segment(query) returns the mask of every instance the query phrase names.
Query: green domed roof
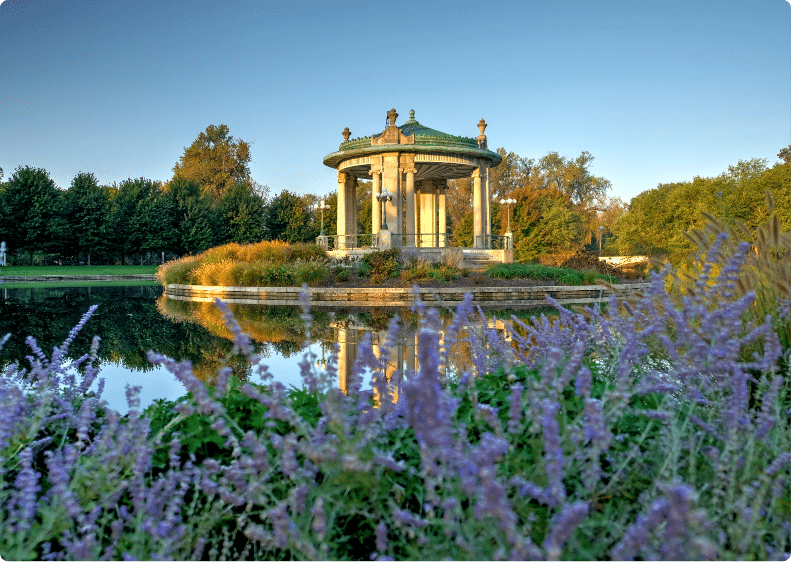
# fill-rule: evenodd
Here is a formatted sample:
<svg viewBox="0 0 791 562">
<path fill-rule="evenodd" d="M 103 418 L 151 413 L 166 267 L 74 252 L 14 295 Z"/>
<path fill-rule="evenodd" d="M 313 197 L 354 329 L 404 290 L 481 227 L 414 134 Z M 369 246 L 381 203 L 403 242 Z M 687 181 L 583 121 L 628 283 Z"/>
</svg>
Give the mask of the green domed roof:
<svg viewBox="0 0 791 562">
<path fill-rule="evenodd" d="M 417 136 L 451 136 L 444 133 L 421 125 L 415 118 L 415 114 L 414 110 L 410 110 L 410 119 L 401 126 L 399 128 L 405 136 L 409 136 L 413 134 Z"/>
<path fill-rule="evenodd" d="M 410 109 L 410 118 L 398 128 L 404 136 L 414 136 L 414 144 L 382 145 L 373 145 L 373 139 L 381 137 L 384 133 L 380 133 L 365 137 L 347 140 L 341 143 L 338 150 L 324 158 L 324 164 L 334 168 L 339 162 L 353 156 L 361 156 L 391 150 L 396 146 L 398 151 L 411 152 L 446 152 L 486 158 L 491 161 L 493 166 L 499 165 L 502 159 L 499 154 L 480 147 L 477 138 L 451 135 L 422 125 L 415 118 L 415 111 Z"/>
</svg>

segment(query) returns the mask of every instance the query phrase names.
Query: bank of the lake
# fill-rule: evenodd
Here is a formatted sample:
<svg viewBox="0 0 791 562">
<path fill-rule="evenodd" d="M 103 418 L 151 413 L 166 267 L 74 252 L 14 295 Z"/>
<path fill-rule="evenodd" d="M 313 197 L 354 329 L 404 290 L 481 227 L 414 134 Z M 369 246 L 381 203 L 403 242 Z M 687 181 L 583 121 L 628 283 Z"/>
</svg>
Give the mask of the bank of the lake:
<svg viewBox="0 0 791 562">
<path fill-rule="evenodd" d="M 8 266 L 0 267 L 0 283 L 7 288 L 22 288 L 31 284 L 68 284 L 75 286 L 99 283 L 113 283 L 120 285 L 154 284 L 156 280 L 156 266 Z"/>
</svg>

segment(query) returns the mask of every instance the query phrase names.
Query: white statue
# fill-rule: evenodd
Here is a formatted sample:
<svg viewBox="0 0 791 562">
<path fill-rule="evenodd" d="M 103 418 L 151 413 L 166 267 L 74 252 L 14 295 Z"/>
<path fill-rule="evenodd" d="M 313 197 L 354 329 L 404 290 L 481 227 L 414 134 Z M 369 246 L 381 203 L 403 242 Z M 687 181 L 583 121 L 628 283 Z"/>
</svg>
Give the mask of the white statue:
<svg viewBox="0 0 791 562">
<path fill-rule="evenodd" d="M 6 244 L 3 240 L 1 243 L 0 241 L 0 266 L 5 266 L 7 265 L 6 260 Z"/>
</svg>

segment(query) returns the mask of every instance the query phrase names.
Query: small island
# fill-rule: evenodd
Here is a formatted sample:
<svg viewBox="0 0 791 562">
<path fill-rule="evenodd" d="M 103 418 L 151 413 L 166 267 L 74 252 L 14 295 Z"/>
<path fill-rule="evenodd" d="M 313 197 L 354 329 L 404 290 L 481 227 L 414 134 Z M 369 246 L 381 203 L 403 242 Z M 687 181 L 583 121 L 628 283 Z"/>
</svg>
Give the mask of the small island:
<svg viewBox="0 0 791 562">
<path fill-rule="evenodd" d="M 477 306 L 520 307 L 546 304 L 547 295 L 562 304 L 601 302 L 614 292 L 627 293 L 642 289 L 646 284 L 632 281 L 642 270 L 614 268 L 590 254 L 576 254 L 560 267 L 524 263 L 498 264 L 476 269 L 466 267 L 461 253 L 446 252 L 444 261 L 433 261 L 421 254 L 398 248 L 368 253 L 356 259 L 348 257 L 335 261 L 317 244 L 291 244 L 267 241 L 253 244 L 231 243 L 163 264 L 158 268 L 157 276 L 168 298 L 201 301 L 219 299 L 236 304 L 298 304 L 302 287 L 306 284 L 311 295 L 311 304 L 317 306 L 378 306 L 399 307 L 410 306 L 417 294 L 422 301 L 448 306 L 458 305 L 467 293 L 471 293 Z"/>
</svg>

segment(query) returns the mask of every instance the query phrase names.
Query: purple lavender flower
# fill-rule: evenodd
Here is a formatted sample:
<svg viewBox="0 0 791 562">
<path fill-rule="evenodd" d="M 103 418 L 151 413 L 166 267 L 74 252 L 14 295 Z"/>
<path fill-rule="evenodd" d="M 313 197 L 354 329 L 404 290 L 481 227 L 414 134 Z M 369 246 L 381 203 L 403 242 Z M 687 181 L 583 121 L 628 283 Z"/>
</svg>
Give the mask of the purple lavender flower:
<svg viewBox="0 0 791 562">
<path fill-rule="evenodd" d="M 9 522 L 16 532 L 25 531 L 29 529 L 37 510 L 37 495 L 41 488 L 39 484 L 40 475 L 32 468 L 33 454 L 31 447 L 27 447 L 18 454 L 21 468 L 14 483 L 17 490 L 14 510 Z"/>
<path fill-rule="evenodd" d="M 388 531 L 386 525 L 381 520 L 376 526 L 375 530 L 376 540 L 376 547 L 379 554 L 385 553 L 387 549 L 388 545 L 387 535 Z M 377 559 L 381 559 L 379 556 Z"/>
<path fill-rule="evenodd" d="M 516 383 L 518 384 L 512 384 L 510 388 L 509 411 L 508 432 L 512 434 L 518 433 L 520 429 L 523 409 L 523 397 L 524 385 Z"/>
<path fill-rule="evenodd" d="M 564 505 L 560 513 L 554 516 L 552 522 L 549 534 L 543 546 L 547 553 L 547 559 L 552 560 L 559 560 L 563 546 L 567 542 L 575 528 L 584 520 L 588 513 L 589 508 L 587 502 L 576 502 L 576 503 Z"/>
<path fill-rule="evenodd" d="M 554 504 L 565 501 L 566 493 L 563 483 L 563 469 L 564 465 L 563 452 L 557 417 L 560 407 L 559 403 L 549 399 L 545 399 L 542 404 L 543 413 L 542 420 L 544 439 L 544 459 L 549 482 L 548 493 Z"/>
<path fill-rule="evenodd" d="M 326 532 L 327 527 L 326 514 L 324 508 L 324 500 L 320 495 L 314 503 L 310 511 L 312 518 L 311 528 L 316 534 L 320 541 L 323 541 L 323 538 Z"/>
</svg>

